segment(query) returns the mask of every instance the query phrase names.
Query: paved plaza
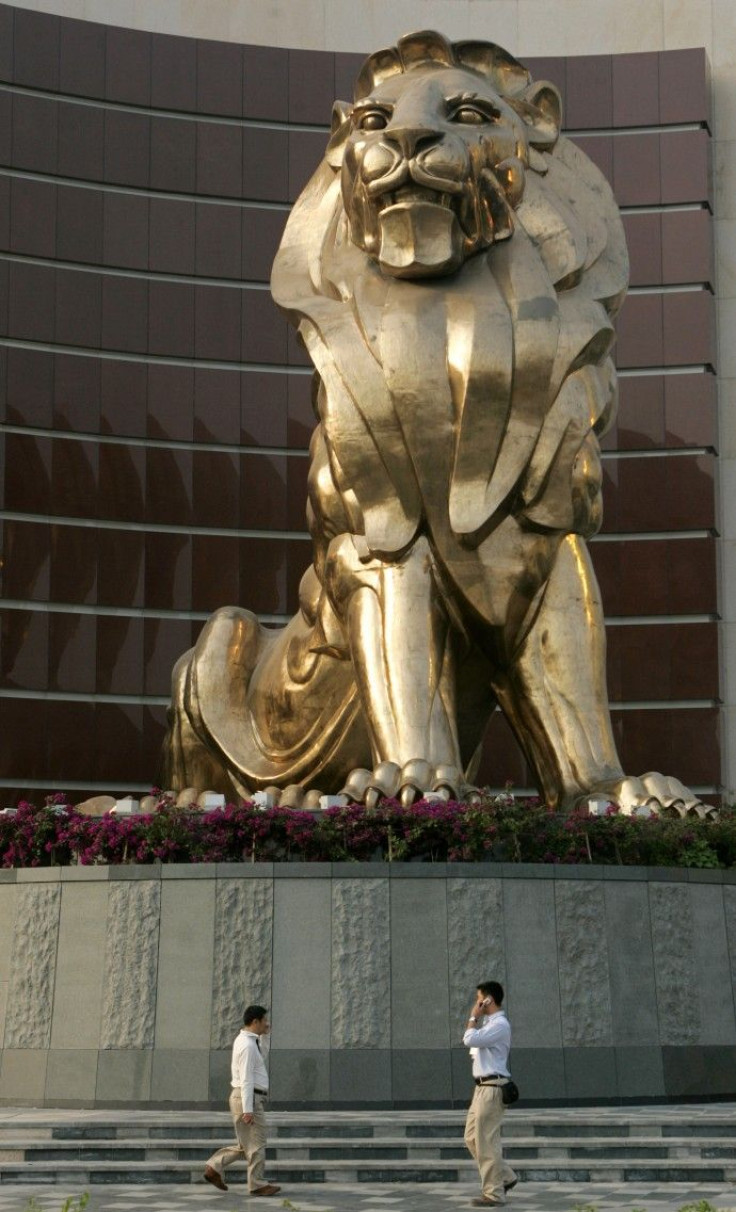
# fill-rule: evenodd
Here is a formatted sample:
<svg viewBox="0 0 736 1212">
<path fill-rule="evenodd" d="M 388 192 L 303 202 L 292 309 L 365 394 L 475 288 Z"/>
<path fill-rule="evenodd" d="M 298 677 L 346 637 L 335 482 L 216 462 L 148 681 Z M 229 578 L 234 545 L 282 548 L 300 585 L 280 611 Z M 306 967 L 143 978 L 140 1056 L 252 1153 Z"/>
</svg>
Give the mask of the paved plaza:
<svg viewBox="0 0 736 1212">
<path fill-rule="evenodd" d="M 470 1207 L 476 1188 L 455 1184 L 348 1185 L 334 1184 L 315 1186 L 294 1185 L 283 1188 L 279 1195 L 267 1200 L 247 1196 L 242 1187 L 235 1186 L 226 1193 L 214 1192 L 203 1183 L 201 1187 L 144 1185 L 87 1188 L 91 1194 L 85 1212 L 220 1212 L 245 1212 L 265 1206 L 279 1212 L 453 1212 Z M 730 1186 L 707 1184 L 581 1184 L 577 1183 L 522 1183 L 509 1198 L 507 1208 L 521 1212 L 675 1212 L 687 1205 L 705 1201 L 721 1211 L 736 1209 L 736 1189 Z M 40 1212 L 61 1212 L 66 1196 L 79 1196 L 84 1188 L 59 1184 L 55 1186 L 0 1186 L 0 1212 L 24 1212 L 33 1196 Z"/>
</svg>

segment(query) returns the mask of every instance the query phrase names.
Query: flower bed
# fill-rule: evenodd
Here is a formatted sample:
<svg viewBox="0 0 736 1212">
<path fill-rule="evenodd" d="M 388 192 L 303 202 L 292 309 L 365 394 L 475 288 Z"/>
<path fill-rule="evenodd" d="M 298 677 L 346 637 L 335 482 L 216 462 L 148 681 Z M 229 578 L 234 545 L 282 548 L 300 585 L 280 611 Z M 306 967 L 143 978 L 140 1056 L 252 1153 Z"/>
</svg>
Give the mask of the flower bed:
<svg viewBox="0 0 736 1212">
<path fill-rule="evenodd" d="M 655 815 L 645 818 L 625 817 L 612 807 L 601 817 L 585 813 L 559 814 L 536 799 L 484 795 L 473 804 L 420 801 L 407 809 L 395 800 L 384 800 L 373 811 L 358 805 L 328 809 L 321 813 L 283 808 L 262 809 L 247 803 L 205 813 L 175 806 L 170 796 L 160 795 L 151 815 L 89 817 L 77 812 L 61 794 L 48 797 L 42 808 L 22 801 L 14 815 L 0 815 L 0 867 L 176 862 L 313 861 L 489 861 L 614 864 L 688 867 L 730 867 L 736 864 L 736 809 L 722 808 L 718 820 L 684 819 Z"/>
</svg>

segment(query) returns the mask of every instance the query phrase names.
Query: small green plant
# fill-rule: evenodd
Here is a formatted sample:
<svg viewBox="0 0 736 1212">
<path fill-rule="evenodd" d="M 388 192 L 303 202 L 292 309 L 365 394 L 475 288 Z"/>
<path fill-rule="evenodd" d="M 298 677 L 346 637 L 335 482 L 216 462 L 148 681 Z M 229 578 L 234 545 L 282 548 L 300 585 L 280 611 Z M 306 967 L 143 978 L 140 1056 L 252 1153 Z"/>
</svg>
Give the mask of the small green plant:
<svg viewBox="0 0 736 1212">
<path fill-rule="evenodd" d="M 78 1196 L 67 1196 L 60 1208 L 59 1212 L 83 1212 L 89 1202 L 90 1196 L 87 1191 Z M 43 1212 L 42 1206 L 35 1196 L 30 1196 L 23 1212 Z"/>
<path fill-rule="evenodd" d="M 732 1210 L 726 1209 L 718 1209 L 707 1200 L 703 1199 L 692 1203 L 687 1204 L 681 1207 L 677 1212 L 732 1212 Z"/>
</svg>

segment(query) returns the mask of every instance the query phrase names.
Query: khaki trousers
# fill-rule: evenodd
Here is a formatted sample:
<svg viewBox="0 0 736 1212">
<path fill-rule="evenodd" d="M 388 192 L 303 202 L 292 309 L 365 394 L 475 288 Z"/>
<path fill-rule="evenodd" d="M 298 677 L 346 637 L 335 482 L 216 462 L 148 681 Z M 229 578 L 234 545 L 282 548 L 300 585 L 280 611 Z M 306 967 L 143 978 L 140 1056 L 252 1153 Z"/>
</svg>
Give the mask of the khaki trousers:
<svg viewBox="0 0 736 1212">
<path fill-rule="evenodd" d="M 254 1118 L 252 1123 L 247 1124 L 242 1121 L 243 1108 L 241 1089 L 232 1088 L 229 1103 L 238 1144 L 222 1147 L 208 1159 L 206 1165 L 210 1166 L 222 1176 L 225 1168 L 244 1157 L 248 1166 L 248 1188 L 250 1193 L 268 1183 L 265 1174 L 265 1156 L 267 1133 L 264 1096 L 254 1094 Z"/>
<path fill-rule="evenodd" d="M 505 1203 L 505 1186 L 516 1181 L 516 1174 L 504 1161 L 502 1154 L 501 1131 L 504 1112 L 500 1086 L 485 1085 L 476 1087 L 467 1115 L 464 1139 L 467 1147 L 477 1164 L 480 1173 L 482 1196 Z"/>
</svg>

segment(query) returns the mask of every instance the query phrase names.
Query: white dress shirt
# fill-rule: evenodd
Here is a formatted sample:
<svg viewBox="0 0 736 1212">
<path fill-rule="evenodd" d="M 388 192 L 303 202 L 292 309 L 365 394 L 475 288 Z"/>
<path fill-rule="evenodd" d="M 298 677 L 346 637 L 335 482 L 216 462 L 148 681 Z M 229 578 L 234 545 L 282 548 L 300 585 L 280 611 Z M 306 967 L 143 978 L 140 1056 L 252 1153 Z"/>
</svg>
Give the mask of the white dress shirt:
<svg viewBox="0 0 736 1212">
<path fill-rule="evenodd" d="M 494 1073 L 509 1078 L 508 1058 L 511 1045 L 511 1030 L 509 1021 L 501 1009 L 492 1014 L 484 1017 L 482 1023 L 466 1030 L 463 1037 L 463 1044 L 469 1048 L 473 1060 L 472 1071 L 474 1077 L 484 1077 Z"/>
<path fill-rule="evenodd" d="M 268 1093 L 269 1077 L 258 1044 L 259 1036 L 243 1027 L 233 1043 L 231 1066 L 231 1077 L 232 1087 L 241 1089 L 243 1113 L 252 1113 L 254 1108 L 254 1089 Z"/>
</svg>

